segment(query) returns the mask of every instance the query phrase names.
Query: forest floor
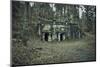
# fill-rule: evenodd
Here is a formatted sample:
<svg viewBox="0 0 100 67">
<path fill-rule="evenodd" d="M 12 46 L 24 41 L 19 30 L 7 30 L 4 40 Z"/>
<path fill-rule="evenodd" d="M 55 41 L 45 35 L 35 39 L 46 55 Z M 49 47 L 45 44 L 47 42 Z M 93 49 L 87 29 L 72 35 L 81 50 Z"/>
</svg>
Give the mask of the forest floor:
<svg viewBox="0 0 100 67">
<path fill-rule="evenodd" d="M 68 40 L 57 42 L 59 41 L 49 42 L 44 41 L 44 42 L 38 39 L 31 39 L 27 42 L 28 46 L 26 47 L 22 47 L 22 48 L 20 47 L 15 50 L 17 52 L 18 52 L 18 54 L 21 56 L 17 56 L 17 54 L 16 52 L 16 55 L 13 57 L 17 60 L 14 60 L 14 64 L 23 64 L 21 65 L 30 64 L 46 64 L 51 63 L 49 64 L 54 63 L 62 63 L 69 62 L 67 63 L 72 62 L 91 61 L 95 61 L 96 59 L 96 49 L 95 40 L 93 39 L 88 39 L 84 38 L 86 39 L 74 40 Z"/>
<path fill-rule="evenodd" d="M 71 40 L 62 41 L 58 42 L 59 41 L 49 42 L 44 41 L 46 42 L 44 42 L 39 40 L 35 41 L 37 40 L 29 42 L 31 46 L 32 47 L 36 49 L 40 54 L 40 56 L 36 58 L 35 59 L 36 64 L 40 64 L 53 63 L 69 62 L 73 62 L 86 61 L 90 61 L 95 60 L 95 52 L 96 54 L 95 49 L 96 45 L 95 47 L 95 42 L 90 39 L 91 40 L 84 39 L 80 39 L 82 40 L 73 40 L 69 41 Z"/>
</svg>

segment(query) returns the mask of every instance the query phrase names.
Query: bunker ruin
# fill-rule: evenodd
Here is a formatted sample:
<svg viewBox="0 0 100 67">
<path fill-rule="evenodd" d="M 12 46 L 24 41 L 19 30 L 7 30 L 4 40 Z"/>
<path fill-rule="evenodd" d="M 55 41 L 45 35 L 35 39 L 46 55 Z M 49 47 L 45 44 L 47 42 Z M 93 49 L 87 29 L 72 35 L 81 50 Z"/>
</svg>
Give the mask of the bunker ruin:
<svg viewBox="0 0 100 67">
<path fill-rule="evenodd" d="M 53 20 L 54 21 L 50 20 L 46 20 L 48 21 L 39 21 L 38 26 L 38 34 L 42 41 L 54 41 L 54 40 L 58 41 L 62 41 L 68 39 L 80 39 L 82 37 L 82 33 L 79 28 L 78 25 L 79 24 L 73 23 L 63 22 L 59 21 L 61 22 L 57 21 Z"/>
</svg>

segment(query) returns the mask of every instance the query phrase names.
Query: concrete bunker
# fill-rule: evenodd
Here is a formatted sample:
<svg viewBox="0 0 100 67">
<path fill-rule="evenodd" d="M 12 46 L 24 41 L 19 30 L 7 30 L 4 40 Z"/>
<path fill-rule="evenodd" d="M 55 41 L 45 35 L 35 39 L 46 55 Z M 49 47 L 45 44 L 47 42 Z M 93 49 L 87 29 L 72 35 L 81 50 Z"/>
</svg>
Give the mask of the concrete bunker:
<svg viewBox="0 0 100 67">
<path fill-rule="evenodd" d="M 75 39 L 75 38 L 79 39 L 81 37 L 81 33 L 78 27 L 78 24 L 65 22 L 61 22 L 49 21 L 45 22 L 47 21 L 43 22 L 41 22 L 37 25 L 39 25 L 39 32 L 38 32 L 40 36 L 42 41 L 54 41 L 54 40 L 58 41 L 62 41 L 66 39 Z"/>
</svg>

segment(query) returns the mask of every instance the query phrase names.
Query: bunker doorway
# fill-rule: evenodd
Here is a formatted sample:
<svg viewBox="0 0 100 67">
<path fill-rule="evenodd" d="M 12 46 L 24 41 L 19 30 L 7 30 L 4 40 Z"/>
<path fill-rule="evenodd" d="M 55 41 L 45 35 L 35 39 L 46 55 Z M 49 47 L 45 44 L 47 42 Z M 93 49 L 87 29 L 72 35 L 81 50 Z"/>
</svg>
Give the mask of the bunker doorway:
<svg viewBox="0 0 100 67">
<path fill-rule="evenodd" d="M 45 33 L 45 41 L 49 41 L 48 40 L 49 33 Z"/>
<path fill-rule="evenodd" d="M 62 42 L 63 38 L 63 33 L 61 33 L 60 35 L 60 39 Z"/>
</svg>

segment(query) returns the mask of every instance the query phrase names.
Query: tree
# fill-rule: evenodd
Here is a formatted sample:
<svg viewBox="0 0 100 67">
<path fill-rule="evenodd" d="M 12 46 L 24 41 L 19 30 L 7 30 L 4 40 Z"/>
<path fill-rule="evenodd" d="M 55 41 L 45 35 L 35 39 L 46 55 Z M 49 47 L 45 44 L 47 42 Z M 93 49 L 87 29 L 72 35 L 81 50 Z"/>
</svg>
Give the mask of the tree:
<svg viewBox="0 0 100 67">
<path fill-rule="evenodd" d="M 83 18 L 82 16 L 83 19 L 82 20 L 84 21 L 87 28 L 86 31 L 88 32 L 95 33 L 95 29 L 96 21 L 96 7 L 94 6 L 84 6 L 85 10 L 84 14 L 83 12 Z M 84 17 L 85 17 L 85 18 L 84 19 Z"/>
</svg>

